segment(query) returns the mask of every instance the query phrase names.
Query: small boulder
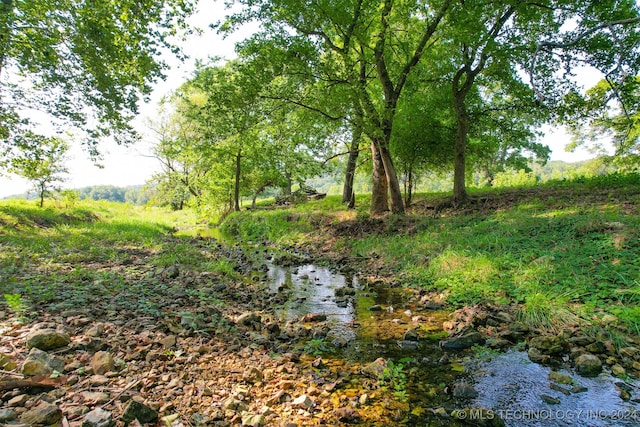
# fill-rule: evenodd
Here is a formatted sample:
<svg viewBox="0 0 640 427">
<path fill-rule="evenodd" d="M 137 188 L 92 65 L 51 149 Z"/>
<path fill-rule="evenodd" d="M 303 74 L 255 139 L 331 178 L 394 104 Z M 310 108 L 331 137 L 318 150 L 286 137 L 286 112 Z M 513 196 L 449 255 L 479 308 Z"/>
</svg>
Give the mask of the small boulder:
<svg viewBox="0 0 640 427">
<path fill-rule="evenodd" d="M 243 372 L 243 381 L 254 384 L 259 382 L 262 381 L 263 377 L 262 371 L 256 367 L 253 366 L 248 368 Z"/>
<path fill-rule="evenodd" d="M 242 427 L 262 427 L 265 423 L 266 420 L 264 415 L 260 414 L 244 413 L 242 416 Z"/>
<path fill-rule="evenodd" d="M 529 348 L 534 348 L 540 351 L 541 354 L 553 356 L 557 356 L 562 354 L 565 350 L 565 342 L 562 338 L 558 336 L 548 335 L 533 337 L 529 342 Z"/>
<path fill-rule="evenodd" d="M 452 393 L 454 397 L 464 399 L 470 399 L 478 397 L 479 393 L 473 388 L 473 386 L 468 383 L 464 382 L 458 382 L 453 385 Z"/>
<path fill-rule="evenodd" d="M 115 423 L 112 418 L 112 413 L 101 408 L 97 408 L 85 415 L 84 419 L 82 423 L 82 427 L 112 427 Z"/>
<path fill-rule="evenodd" d="M 377 379 L 383 377 L 389 365 L 387 360 L 383 358 L 379 358 L 374 361 L 370 363 L 362 368 L 362 373 L 367 376 Z"/>
<path fill-rule="evenodd" d="M 37 348 L 44 351 L 50 350 L 66 346 L 70 343 L 70 338 L 68 334 L 52 329 L 47 328 L 41 329 L 32 330 L 26 337 L 26 343 L 28 348 Z"/>
<path fill-rule="evenodd" d="M 58 406 L 47 402 L 41 402 L 38 406 L 23 413 L 19 420 L 24 423 L 30 425 L 54 425 L 62 419 L 62 411 Z"/>
<path fill-rule="evenodd" d="M 102 375 L 114 369 L 115 363 L 111 354 L 111 353 L 104 351 L 97 351 L 94 355 L 91 361 L 91 366 L 95 374 Z"/>
<path fill-rule="evenodd" d="M 57 356 L 53 356 L 35 347 L 31 349 L 31 350 L 27 358 L 22 365 L 22 374 L 25 376 L 50 375 L 55 371 L 60 372 L 64 372 L 64 360 Z"/>
<path fill-rule="evenodd" d="M 158 417 L 158 413 L 151 408 L 145 405 L 134 400 L 131 400 L 125 409 L 123 413 L 121 419 L 126 425 L 134 420 L 138 420 L 142 424 L 154 422 Z"/>
<path fill-rule="evenodd" d="M 602 372 L 602 363 L 598 357 L 592 354 L 586 353 L 578 357 L 575 362 L 576 366 L 576 371 L 581 375 L 587 377 L 592 377 L 596 376 Z"/>
<path fill-rule="evenodd" d="M 294 408 L 298 408 L 307 410 L 313 407 L 314 403 L 312 399 L 306 395 L 303 394 L 290 403 Z"/>
<path fill-rule="evenodd" d="M 485 338 L 478 332 L 474 331 L 461 336 L 451 338 L 440 342 L 441 348 L 448 350 L 461 350 L 470 348 L 476 345 L 481 345 L 485 343 Z"/>
</svg>

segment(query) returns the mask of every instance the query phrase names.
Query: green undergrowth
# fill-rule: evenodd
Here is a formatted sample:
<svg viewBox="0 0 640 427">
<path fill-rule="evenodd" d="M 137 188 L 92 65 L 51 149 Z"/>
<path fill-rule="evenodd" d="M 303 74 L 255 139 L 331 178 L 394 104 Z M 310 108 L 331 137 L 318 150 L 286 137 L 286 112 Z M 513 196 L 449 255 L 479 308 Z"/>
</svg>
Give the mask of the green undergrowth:
<svg viewBox="0 0 640 427">
<path fill-rule="evenodd" d="M 227 259 L 217 256 L 215 249 L 208 242 L 185 237 L 181 238 L 173 236 L 176 224 L 184 225 L 193 223 L 198 219 L 190 212 L 177 212 L 110 202 L 83 201 L 73 208 L 57 207 L 41 209 L 29 201 L 7 201 L 0 203 L 0 292 L 8 309 L 23 317 L 34 315 L 28 308 L 45 304 L 59 309 L 100 306 L 108 310 L 128 309 L 143 314 L 159 316 L 164 306 L 173 302 L 172 295 L 184 293 L 185 289 L 174 289 L 174 284 L 166 279 L 168 267 L 176 267 L 177 271 L 204 272 L 222 277 L 235 277 L 234 266 Z M 190 299 L 206 301 L 206 291 L 195 288 L 186 290 Z"/>
<path fill-rule="evenodd" d="M 640 324 L 640 174 L 616 174 L 572 181 L 555 181 L 543 186 L 517 189 L 501 189 L 472 193 L 473 199 L 481 201 L 469 208 L 464 206 L 439 212 L 411 210 L 404 217 L 386 216 L 375 228 L 365 229 L 372 219 L 362 207 L 351 218 L 361 222 L 366 232 L 338 237 L 336 248 L 365 263 L 374 262 L 386 274 L 405 285 L 442 293 L 450 307 L 481 303 L 517 304 L 520 308 L 520 318 L 534 327 L 558 329 L 585 320 L 596 321 L 605 314 L 613 314 L 630 329 L 637 330 Z M 321 240 L 347 216 L 335 199 L 282 210 L 242 213 L 231 217 L 225 225 L 241 237 L 280 243 L 300 243 Z M 428 196 L 419 195 L 415 206 L 432 205 Z"/>
</svg>

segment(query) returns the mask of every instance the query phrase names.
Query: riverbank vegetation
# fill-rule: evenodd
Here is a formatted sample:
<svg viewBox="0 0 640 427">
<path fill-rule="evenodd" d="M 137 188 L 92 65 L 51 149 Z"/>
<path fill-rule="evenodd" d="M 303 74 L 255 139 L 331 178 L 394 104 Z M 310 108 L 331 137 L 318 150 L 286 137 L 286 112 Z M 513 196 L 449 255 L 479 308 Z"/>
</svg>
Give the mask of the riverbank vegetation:
<svg viewBox="0 0 640 427">
<path fill-rule="evenodd" d="M 607 314 L 613 315 L 633 333 L 640 331 L 639 233 L 640 174 L 614 174 L 571 181 L 557 181 L 531 188 L 501 189 L 472 193 L 470 204 L 459 207 L 450 204 L 446 195 L 420 195 L 411 211 L 404 216 L 371 217 L 366 210 L 348 211 L 343 209 L 336 198 L 289 208 L 232 214 L 223 225 L 223 229 L 241 239 L 275 242 L 284 247 L 321 248 L 330 253 L 336 251 L 348 256 L 357 270 L 385 275 L 393 285 L 414 287 L 436 293 L 451 308 L 476 304 L 514 304 L 519 306 L 519 317 L 533 327 L 560 329 L 569 322 L 597 321 Z"/>
</svg>

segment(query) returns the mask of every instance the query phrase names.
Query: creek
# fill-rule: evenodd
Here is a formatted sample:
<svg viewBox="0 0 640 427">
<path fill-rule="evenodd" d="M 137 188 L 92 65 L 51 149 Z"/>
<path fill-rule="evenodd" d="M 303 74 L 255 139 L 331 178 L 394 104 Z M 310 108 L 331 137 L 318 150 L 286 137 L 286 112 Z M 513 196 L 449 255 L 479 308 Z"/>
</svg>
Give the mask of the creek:
<svg viewBox="0 0 640 427">
<path fill-rule="evenodd" d="M 484 408 L 492 410 L 509 426 L 558 426 L 599 427 L 640 425 L 640 387 L 637 381 L 628 378 L 623 381 L 605 372 L 594 378 L 585 378 L 565 367 L 559 371 L 571 379 L 571 386 L 559 386 L 549 379 L 551 368 L 530 362 L 525 352 L 514 349 L 506 352 L 468 350 L 460 352 L 445 352 L 439 344 L 447 335 L 443 330 L 443 322 L 449 319 L 450 312 L 425 309 L 404 289 L 366 283 L 355 274 L 344 275 L 326 267 L 312 264 L 281 266 L 266 260 L 265 288 L 274 296 L 284 296 L 282 304 L 272 307 L 274 315 L 283 323 L 297 323 L 309 315 L 321 315 L 327 318 L 321 324 L 327 333 L 319 338 L 309 337 L 308 342 L 338 371 L 346 361 L 357 361 L 363 366 L 381 357 L 389 361 L 402 370 L 400 387 L 396 394 L 404 416 L 396 421 L 398 425 L 429 426 L 456 425 L 452 418 L 433 415 L 437 412 L 466 408 Z M 458 383 L 469 384 L 474 391 L 467 397 L 454 397 L 450 391 Z M 196 233 L 199 237 L 223 238 L 216 230 Z M 620 387 L 627 390 L 632 399 L 625 401 L 620 397 Z M 419 339 L 406 337 L 412 330 L 417 332 Z M 566 391 L 573 386 L 581 391 Z"/>
</svg>

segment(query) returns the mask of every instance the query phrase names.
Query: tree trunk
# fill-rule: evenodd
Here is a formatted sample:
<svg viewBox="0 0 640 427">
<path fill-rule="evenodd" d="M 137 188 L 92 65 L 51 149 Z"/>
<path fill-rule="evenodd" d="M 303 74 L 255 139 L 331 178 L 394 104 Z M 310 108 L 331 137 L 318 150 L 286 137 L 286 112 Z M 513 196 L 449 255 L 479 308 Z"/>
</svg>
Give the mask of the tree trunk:
<svg viewBox="0 0 640 427">
<path fill-rule="evenodd" d="M 372 168 L 372 186 L 371 207 L 370 209 L 372 214 L 380 214 L 389 210 L 388 201 L 388 186 L 385 174 L 384 167 L 379 151 L 375 143 L 372 142 L 371 146 L 373 167 Z"/>
<path fill-rule="evenodd" d="M 381 160 L 382 160 L 383 164 L 389 191 L 389 198 L 391 210 L 394 214 L 402 214 L 405 212 L 403 200 L 398 178 L 393 163 L 390 152 L 388 148 L 388 144 L 384 144 L 379 148 Z"/>
<path fill-rule="evenodd" d="M 410 165 L 409 168 L 407 175 L 407 180 L 405 184 L 405 189 L 406 187 L 405 194 L 406 192 L 405 203 L 405 207 L 409 207 L 411 205 L 412 201 L 413 183 L 412 168 Z"/>
<path fill-rule="evenodd" d="M 362 132 L 361 124 L 354 124 L 352 139 L 346 167 L 345 180 L 343 188 L 342 203 L 350 203 L 354 198 L 354 181 L 359 153 L 359 148 Z"/>
<path fill-rule="evenodd" d="M 454 176 L 453 199 L 454 203 L 464 203 L 467 199 L 467 195 L 465 183 L 466 149 L 466 143 L 469 127 L 469 118 L 465 103 L 465 99 L 466 93 L 454 90 L 454 107 L 456 115 L 457 125 L 454 147 Z"/>
<path fill-rule="evenodd" d="M 240 191 L 241 169 L 241 165 L 242 149 L 240 148 L 237 153 L 236 158 L 235 182 L 234 189 L 234 209 L 236 212 L 240 211 L 240 205 L 239 201 L 240 195 Z"/>
<path fill-rule="evenodd" d="M 293 184 L 292 179 L 292 175 L 289 171 L 285 171 L 285 178 L 287 182 L 287 185 L 284 189 L 284 195 L 289 197 L 292 193 L 292 186 Z"/>
</svg>

